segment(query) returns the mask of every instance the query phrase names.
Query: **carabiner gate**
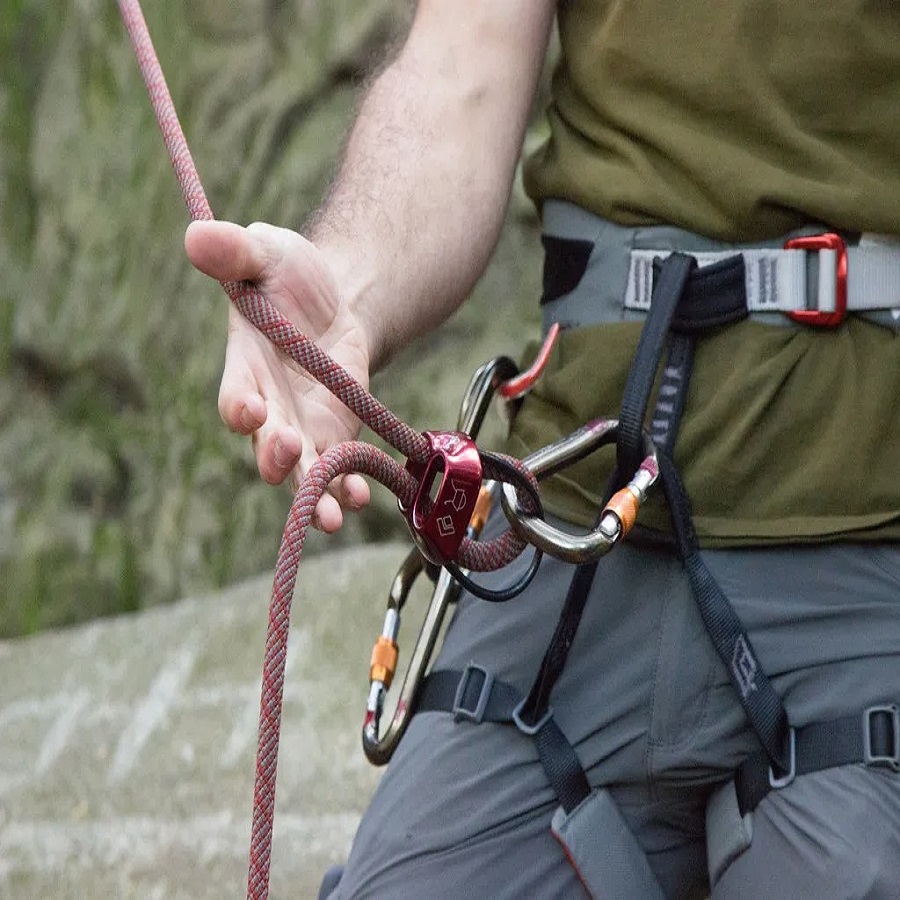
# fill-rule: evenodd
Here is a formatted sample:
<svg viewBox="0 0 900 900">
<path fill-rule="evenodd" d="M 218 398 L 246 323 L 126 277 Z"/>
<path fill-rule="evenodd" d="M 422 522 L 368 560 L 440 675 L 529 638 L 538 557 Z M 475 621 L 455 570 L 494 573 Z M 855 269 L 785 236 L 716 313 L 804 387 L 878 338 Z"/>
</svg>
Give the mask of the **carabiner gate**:
<svg viewBox="0 0 900 900">
<path fill-rule="evenodd" d="M 656 447 L 647 432 L 642 432 L 642 452 L 645 458 L 629 483 L 614 494 L 603 509 L 597 527 L 585 533 L 578 534 L 562 530 L 533 515 L 528 514 L 519 507 L 514 489 L 508 484 L 501 485 L 500 498 L 502 507 L 512 529 L 522 538 L 548 554 L 564 561 L 576 564 L 594 561 L 609 551 L 633 526 L 641 503 L 659 475 Z M 578 461 L 597 449 L 616 440 L 618 433 L 618 419 L 595 419 L 569 435 L 529 455 L 522 461 L 539 479 L 547 477 Z"/>
</svg>

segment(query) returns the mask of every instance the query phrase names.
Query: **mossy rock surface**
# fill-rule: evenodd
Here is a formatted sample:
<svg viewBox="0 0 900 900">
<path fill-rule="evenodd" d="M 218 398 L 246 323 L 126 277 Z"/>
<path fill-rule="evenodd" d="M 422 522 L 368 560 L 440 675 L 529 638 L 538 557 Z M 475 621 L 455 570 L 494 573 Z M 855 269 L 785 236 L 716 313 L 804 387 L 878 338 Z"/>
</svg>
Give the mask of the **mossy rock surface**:
<svg viewBox="0 0 900 900">
<path fill-rule="evenodd" d="M 5 0 L 0 19 L 0 397 L 0 633 L 10 635 L 151 605 L 237 581 L 272 568 L 289 502 L 288 492 L 261 483 L 247 442 L 228 433 L 218 419 L 216 401 L 225 338 L 226 300 L 219 288 L 190 269 L 181 247 L 186 213 L 114 3 Z M 298 228 L 323 194 L 375 49 L 403 27 L 408 5 L 398 0 L 345 0 L 323 3 L 252 0 L 157 0 L 144 10 L 212 207 L 218 216 L 244 222 L 263 219 Z M 472 301 L 441 330 L 408 351 L 372 385 L 378 395 L 416 428 L 453 427 L 462 389 L 475 366 L 500 352 L 518 356 L 537 322 L 538 263 L 535 219 L 516 193 L 498 253 Z M 378 491 L 374 510 L 356 518 L 335 544 L 385 538 L 403 531 L 391 498 Z"/>
</svg>

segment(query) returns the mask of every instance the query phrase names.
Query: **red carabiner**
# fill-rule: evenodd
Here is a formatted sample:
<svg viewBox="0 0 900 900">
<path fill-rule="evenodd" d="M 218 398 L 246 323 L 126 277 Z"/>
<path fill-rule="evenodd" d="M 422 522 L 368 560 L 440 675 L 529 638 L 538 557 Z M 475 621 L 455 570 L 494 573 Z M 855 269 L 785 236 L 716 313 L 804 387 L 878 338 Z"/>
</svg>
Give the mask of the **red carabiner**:
<svg viewBox="0 0 900 900">
<path fill-rule="evenodd" d="M 419 487 L 410 509 L 399 506 L 409 525 L 412 535 L 420 551 L 431 562 L 442 565 L 455 559 L 476 504 L 482 481 L 482 464 L 477 447 L 472 439 L 462 432 L 427 432 L 423 433 L 430 445 L 430 455 L 425 463 L 407 462 L 406 468 L 419 482 Z M 435 492 L 432 488 L 439 476 L 440 483 Z"/>
</svg>

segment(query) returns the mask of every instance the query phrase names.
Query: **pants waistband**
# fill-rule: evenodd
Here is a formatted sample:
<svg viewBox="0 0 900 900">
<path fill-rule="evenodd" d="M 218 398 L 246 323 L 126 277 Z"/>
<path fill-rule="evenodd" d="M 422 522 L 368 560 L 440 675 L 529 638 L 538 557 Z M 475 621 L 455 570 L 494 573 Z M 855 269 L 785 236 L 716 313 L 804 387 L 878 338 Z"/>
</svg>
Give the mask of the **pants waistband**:
<svg viewBox="0 0 900 900">
<path fill-rule="evenodd" d="M 636 269 L 646 265 L 653 251 L 661 253 L 682 252 L 693 254 L 740 253 L 754 254 L 761 250 L 781 250 L 787 240 L 823 234 L 822 226 L 811 225 L 774 239 L 743 244 L 718 241 L 674 226 L 623 227 L 565 201 L 546 200 L 543 207 L 543 230 L 545 249 L 544 290 L 541 302 L 544 331 L 555 321 L 568 328 L 609 322 L 642 321 L 646 313 L 635 300 Z M 874 245 L 868 255 L 877 257 L 882 269 L 896 270 L 897 280 L 871 279 L 876 289 L 887 296 L 874 298 L 864 311 L 850 310 L 870 321 L 896 331 L 900 326 L 900 245 Z M 797 293 L 811 295 L 792 298 L 798 308 L 817 307 L 816 286 L 819 282 L 818 253 L 808 253 L 804 261 L 808 276 Z M 753 311 L 752 318 L 767 324 L 799 327 L 781 311 Z M 840 234 L 850 253 L 859 254 L 868 238 L 852 234 Z"/>
</svg>

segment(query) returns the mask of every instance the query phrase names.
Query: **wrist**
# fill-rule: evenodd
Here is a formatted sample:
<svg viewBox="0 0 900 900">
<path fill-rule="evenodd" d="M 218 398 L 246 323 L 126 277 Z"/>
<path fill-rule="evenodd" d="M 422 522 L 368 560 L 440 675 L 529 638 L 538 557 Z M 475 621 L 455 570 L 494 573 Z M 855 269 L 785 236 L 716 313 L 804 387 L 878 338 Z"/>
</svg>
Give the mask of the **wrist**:
<svg viewBox="0 0 900 900">
<path fill-rule="evenodd" d="M 385 333 L 385 319 L 383 307 L 379 308 L 377 292 L 379 280 L 372 266 L 368 265 L 364 255 L 353 249 L 350 244 L 332 235 L 326 238 L 317 234 L 314 239 L 337 288 L 342 317 L 345 321 L 345 329 L 356 333 L 356 341 L 366 358 L 370 374 L 383 366 L 391 355 Z"/>
</svg>

